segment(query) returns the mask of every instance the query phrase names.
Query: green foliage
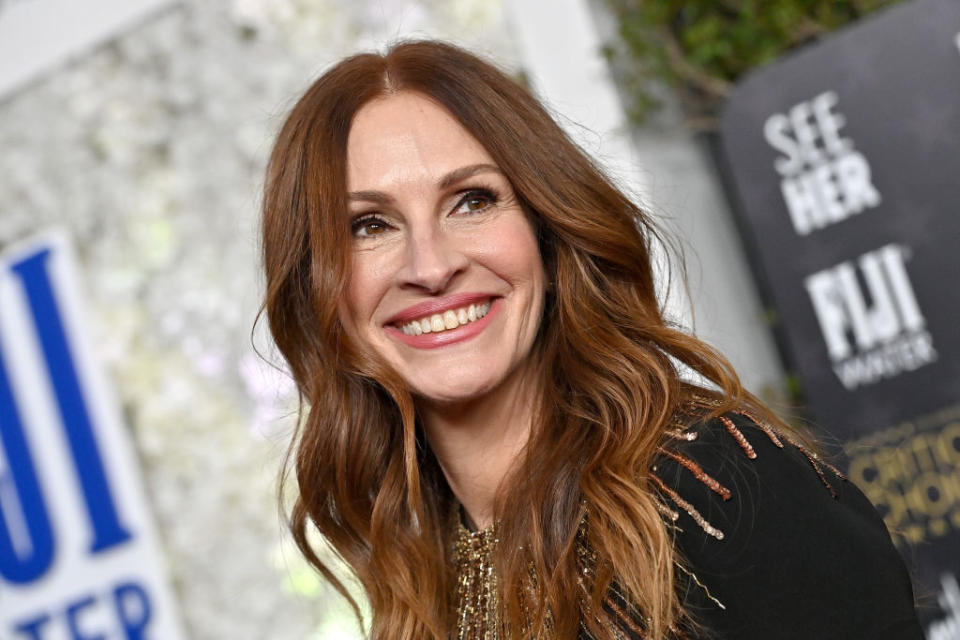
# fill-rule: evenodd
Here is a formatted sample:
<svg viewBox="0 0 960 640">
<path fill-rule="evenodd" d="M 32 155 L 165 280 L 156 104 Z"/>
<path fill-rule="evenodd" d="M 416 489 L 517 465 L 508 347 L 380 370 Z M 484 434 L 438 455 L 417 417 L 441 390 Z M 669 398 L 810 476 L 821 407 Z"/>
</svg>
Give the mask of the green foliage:
<svg viewBox="0 0 960 640">
<path fill-rule="evenodd" d="M 698 128 L 710 128 L 719 108 L 733 83 L 747 72 L 776 58 L 788 50 L 815 40 L 824 34 L 899 0 L 604 0 L 618 22 L 622 47 L 608 47 L 606 52 L 620 70 L 621 79 L 632 96 L 631 118 L 642 121 L 658 103 L 651 89 L 650 79 L 665 81 L 677 89 L 691 124 Z"/>
</svg>

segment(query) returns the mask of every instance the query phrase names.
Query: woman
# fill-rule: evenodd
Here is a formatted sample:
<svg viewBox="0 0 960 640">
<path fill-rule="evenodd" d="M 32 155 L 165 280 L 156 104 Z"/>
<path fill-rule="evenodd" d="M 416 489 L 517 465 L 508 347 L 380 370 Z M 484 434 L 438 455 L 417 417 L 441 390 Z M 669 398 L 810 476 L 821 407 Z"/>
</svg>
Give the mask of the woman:
<svg viewBox="0 0 960 640">
<path fill-rule="evenodd" d="M 346 597 L 347 593 L 313 551 L 307 532 L 314 525 L 352 568 L 370 600 L 372 638 L 592 637 L 596 639 L 698 637 L 779 638 L 919 638 L 909 581 L 879 517 L 856 489 L 806 451 L 740 383 L 727 362 L 710 347 L 669 325 L 657 300 L 649 250 L 657 234 L 650 218 L 610 184 L 527 92 L 491 65 L 455 47 L 434 41 L 394 45 L 386 55 L 359 55 L 340 62 L 312 85 L 284 123 L 268 166 L 263 211 L 263 246 L 267 283 L 264 307 L 277 345 L 288 362 L 306 408 L 292 451 L 299 491 L 290 526 L 301 551 Z M 681 365 L 700 374 L 705 387 L 683 381 Z"/>
</svg>

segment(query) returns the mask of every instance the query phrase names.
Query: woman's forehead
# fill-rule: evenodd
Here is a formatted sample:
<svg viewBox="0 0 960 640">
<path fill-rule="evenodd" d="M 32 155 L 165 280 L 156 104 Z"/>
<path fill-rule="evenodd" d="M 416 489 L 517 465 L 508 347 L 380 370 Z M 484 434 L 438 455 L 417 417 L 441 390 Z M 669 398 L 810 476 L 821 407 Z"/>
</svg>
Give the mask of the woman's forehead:
<svg viewBox="0 0 960 640">
<path fill-rule="evenodd" d="M 442 106 L 427 97 L 411 92 L 400 92 L 372 101 L 359 110 L 353 120 L 347 143 L 347 185 L 349 191 L 389 188 L 411 180 L 436 180 L 461 166 L 481 163 L 496 164 L 481 143 L 474 137 Z"/>
</svg>

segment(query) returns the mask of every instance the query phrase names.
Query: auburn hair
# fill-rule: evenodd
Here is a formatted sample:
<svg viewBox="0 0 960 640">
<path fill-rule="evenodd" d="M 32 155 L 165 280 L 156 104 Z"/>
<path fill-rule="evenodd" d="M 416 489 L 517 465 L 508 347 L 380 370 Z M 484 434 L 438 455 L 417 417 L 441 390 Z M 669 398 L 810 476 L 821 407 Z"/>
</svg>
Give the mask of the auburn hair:
<svg viewBox="0 0 960 640">
<path fill-rule="evenodd" d="M 540 395 L 528 444 L 494 505 L 498 541 L 494 558 L 506 626 L 538 638 L 547 628 L 557 638 L 575 637 L 582 622 L 598 640 L 614 637 L 610 625 L 582 615 L 575 535 L 586 513 L 589 545 L 596 556 L 590 593 L 595 606 L 613 583 L 642 614 L 647 638 L 667 638 L 685 622 L 674 580 L 678 558 L 670 532 L 658 511 L 649 470 L 674 415 L 696 394 L 712 396 L 716 415 L 744 403 L 769 416 L 742 387 L 728 362 L 712 348 L 669 323 L 658 298 L 650 252 L 660 236 L 651 217 L 629 200 L 567 136 L 530 93 L 498 68 L 455 46 L 434 41 L 396 43 L 384 54 L 357 54 L 336 64 L 310 86 L 283 124 L 267 167 L 262 214 L 262 251 L 267 283 L 263 306 L 275 344 L 287 361 L 301 398 L 301 413 L 288 456 L 298 489 L 288 523 L 301 553 L 361 612 L 312 545 L 310 531 L 314 527 L 353 570 L 370 601 L 372 639 L 448 637 L 456 623 L 449 523 L 457 503 L 424 437 L 411 393 L 395 372 L 346 333 L 336 313 L 351 263 L 351 240 L 346 213 L 346 147 L 353 117 L 368 102 L 401 91 L 417 92 L 441 105 L 484 146 L 508 179 L 536 228 L 543 262 L 552 283 L 532 355 L 538 362 Z M 691 384 L 682 367 L 696 372 L 713 391 Z"/>
</svg>

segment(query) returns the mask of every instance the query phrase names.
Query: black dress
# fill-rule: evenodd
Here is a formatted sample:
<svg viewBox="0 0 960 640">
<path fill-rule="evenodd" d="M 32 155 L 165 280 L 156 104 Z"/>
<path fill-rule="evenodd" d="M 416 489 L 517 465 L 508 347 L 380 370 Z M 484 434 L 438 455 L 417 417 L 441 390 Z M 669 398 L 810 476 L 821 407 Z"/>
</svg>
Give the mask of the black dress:
<svg viewBox="0 0 960 640">
<path fill-rule="evenodd" d="M 700 625 L 693 637 L 752 640 L 923 640 L 923 634 L 915 613 L 912 588 L 908 573 L 878 513 L 857 487 L 804 449 L 743 414 L 729 414 L 684 430 L 653 471 L 662 484 L 661 496 L 676 526 L 675 542 L 691 574 L 681 581 L 687 609 Z"/>
</svg>

